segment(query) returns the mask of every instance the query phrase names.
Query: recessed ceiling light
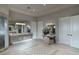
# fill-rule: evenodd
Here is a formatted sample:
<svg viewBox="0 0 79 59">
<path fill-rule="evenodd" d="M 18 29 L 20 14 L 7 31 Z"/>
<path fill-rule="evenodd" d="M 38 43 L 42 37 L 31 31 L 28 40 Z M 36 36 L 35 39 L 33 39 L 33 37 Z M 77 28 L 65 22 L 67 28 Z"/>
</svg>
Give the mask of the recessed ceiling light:
<svg viewBox="0 0 79 59">
<path fill-rule="evenodd" d="M 46 4 L 43 4 L 43 6 L 46 6 Z"/>
</svg>

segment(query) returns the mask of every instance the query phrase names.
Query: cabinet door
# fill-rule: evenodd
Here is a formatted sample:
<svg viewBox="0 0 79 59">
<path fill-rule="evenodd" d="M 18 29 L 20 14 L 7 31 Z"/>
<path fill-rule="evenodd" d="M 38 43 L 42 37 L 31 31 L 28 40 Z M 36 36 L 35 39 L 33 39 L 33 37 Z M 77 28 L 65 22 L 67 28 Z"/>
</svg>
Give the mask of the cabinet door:
<svg viewBox="0 0 79 59">
<path fill-rule="evenodd" d="M 72 36 L 71 32 L 72 34 L 71 28 L 72 30 L 71 25 L 71 18 L 69 17 L 62 17 L 64 18 L 60 18 L 59 21 L 59 42 L 65 44 L 70 45 L 71 43 L 71 37 L 72 39 L 71 34 Z"/>
</svg>

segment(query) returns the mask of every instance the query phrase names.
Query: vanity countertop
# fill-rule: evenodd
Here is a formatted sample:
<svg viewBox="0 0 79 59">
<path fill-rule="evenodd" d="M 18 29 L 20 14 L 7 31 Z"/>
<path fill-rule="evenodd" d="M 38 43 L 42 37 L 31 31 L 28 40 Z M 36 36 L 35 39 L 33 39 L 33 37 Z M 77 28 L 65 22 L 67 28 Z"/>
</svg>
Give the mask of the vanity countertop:
<svg viewBox="0 0 79 59">
<path fill-rule="evenodd" d="M 22 36 L 27 35 L 25 36 L 32 35 L 32 33 L 9 33 L 10 36 Z"/>
</svg>

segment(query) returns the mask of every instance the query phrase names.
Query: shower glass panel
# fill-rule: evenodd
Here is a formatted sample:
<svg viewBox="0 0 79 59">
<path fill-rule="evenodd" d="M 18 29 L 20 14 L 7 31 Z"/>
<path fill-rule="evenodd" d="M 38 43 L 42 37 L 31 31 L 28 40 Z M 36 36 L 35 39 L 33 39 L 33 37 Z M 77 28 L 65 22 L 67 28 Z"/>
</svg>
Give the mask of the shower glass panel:
<svg viewBox="0 0 79 59">
<path fill-rule="evenodd" d="M 4 48 L 5 46 L 5 28 L 4 23 L 5 25 L 5 21 L 3 16 L 0 16 L 0 49 Z"/>
</svg>

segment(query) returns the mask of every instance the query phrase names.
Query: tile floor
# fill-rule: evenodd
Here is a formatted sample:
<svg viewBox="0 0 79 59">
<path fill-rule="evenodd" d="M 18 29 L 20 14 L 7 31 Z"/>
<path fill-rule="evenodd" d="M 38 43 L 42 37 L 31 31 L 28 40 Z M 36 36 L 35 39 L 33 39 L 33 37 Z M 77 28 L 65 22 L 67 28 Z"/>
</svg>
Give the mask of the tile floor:
<svg viewBox="0 0 79 59">
<path fill-rule="evenodd" d="M 56 44 L 48 45 L 48 43 L 43 40 L 28 40 L 30 41 L 26 41 L 22 42 L 12 45 L 6 50 L 5 51 L 0 53 L 0 55 L 79 55 L 79 49 L 70 47 L 66 45 L 60 44 Z"/>
</svg>

